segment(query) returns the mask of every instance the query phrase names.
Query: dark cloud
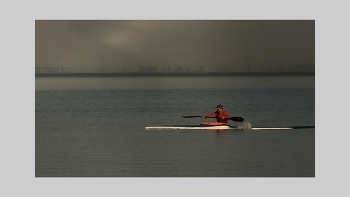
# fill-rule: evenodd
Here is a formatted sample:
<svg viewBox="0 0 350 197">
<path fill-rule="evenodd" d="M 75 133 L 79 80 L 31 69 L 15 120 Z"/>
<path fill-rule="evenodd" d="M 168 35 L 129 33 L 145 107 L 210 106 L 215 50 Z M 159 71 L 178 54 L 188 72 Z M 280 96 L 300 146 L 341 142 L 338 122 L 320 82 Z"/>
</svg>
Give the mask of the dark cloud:
<svg viewBox="0 0 350 197">
<path fill-rule="evenodd" d="M 90 21 L 50 21 L 40 20 L 35 22 L 35 39 L 36 67 L 69 67 L 72 71 L 83 72 L 98 71 L 103 67 L 112 72 L 119 72 L 124 68 L 130 71 L 136 71 L 141 66 L 175 67 L 180 66 L 194 70 L 203 65 L 207 71 L 212 71 L 218 68 L 223 68 L 229 71 L 246 71 L 248 67 L 257 70 L 263 70 L 271 66 L 303 64 L 315 64 L 315 21 L 253 21 L 215 20 L 207 21 L 203 20 L 195 21 L 188 20 L 178 21 L 173 20 L 169 21 L 165 20 L 155 21 L 144 20 L 136 21 L 129 20 L 117 21 L 112 20 Z"/>
</svg>

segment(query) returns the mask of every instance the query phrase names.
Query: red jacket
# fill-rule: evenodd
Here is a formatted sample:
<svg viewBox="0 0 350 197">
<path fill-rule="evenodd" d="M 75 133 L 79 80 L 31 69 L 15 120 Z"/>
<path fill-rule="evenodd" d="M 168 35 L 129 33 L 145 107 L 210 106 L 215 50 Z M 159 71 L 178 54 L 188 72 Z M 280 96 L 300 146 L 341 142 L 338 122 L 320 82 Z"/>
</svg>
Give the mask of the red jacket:
<svg viewBox="0 0 350 197">
<path fill-rule="evenodd" d="M 205 114 L 205 118 L 216 118 L 217 120 L 217 122 L 227 123 L 228 125 L 228 120 L 230 119 L 226 119 L 226 118 L 231 118 L 231 117 L 228 111 L 224 110 L 222 110 L 219 114 L 216 112 L 206 115 Z M 225 119 L 223 119 L 221 118 L 224 117 Z"/>
</svg>

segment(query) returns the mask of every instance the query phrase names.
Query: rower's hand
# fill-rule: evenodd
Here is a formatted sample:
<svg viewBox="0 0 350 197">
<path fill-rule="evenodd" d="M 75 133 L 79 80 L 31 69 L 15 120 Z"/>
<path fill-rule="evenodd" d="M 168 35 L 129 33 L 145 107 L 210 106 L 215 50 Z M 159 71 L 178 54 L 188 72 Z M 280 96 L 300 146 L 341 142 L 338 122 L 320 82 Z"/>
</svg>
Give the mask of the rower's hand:
<svg viewBox="0 0 350 197">
<path fill-rule="evenodd" d="M 206 119 L 205 115 L 204 117 L 203 115 L 202 118 Z"/>
</svg>

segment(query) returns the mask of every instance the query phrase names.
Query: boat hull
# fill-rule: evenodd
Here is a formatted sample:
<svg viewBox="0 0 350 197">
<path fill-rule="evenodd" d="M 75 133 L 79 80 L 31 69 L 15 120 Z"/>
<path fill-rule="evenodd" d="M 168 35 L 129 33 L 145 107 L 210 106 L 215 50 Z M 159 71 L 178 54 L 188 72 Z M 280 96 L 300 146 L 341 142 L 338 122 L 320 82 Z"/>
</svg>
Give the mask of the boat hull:
<svg viewBox="0 0 350 197">
<path fill-rule="evenodd" d="M 196 125 L 189 125 L 185 126 L 181 125 L 183 126 L 148 126 L 144 128 L 147 130 L 179 130 L 177 129 L 186 130 L 220 130 L 224 129 L 226 130 L 231 129 L 235 129 L 235 127 L 231 127 L 226 125 L 214 126 Z"/>
<path fill-rule="evenodd" d="M 296 129 L 298 128 L 290 127 L 286 127 L 264 128 L 263 127 L 257 128 L 252 128 L 246 129 L 238 128 L 234 126 L 229 126 L 225 125 L 215 126 L 197 125 L 172 125 L 174 126 L 168 125 L 170 126 L 146 126 L 145 129 L 148 130 L 289 130 Z"/>
<path fill-rule="evenodd" d="M 226 123 L 216 122 L 203 122 L 199 124 L 201 125 L 176 125 L 156 126 L 148 126 L 144 128 L 147 130 L 285 130 L 300 129 L 315 128 L 315 126 L 303 126 L 283 127 L 261 127 L 251 128 L 251 126 L 242 128 L 242 126 L 231 126 Z"/>
</svg>

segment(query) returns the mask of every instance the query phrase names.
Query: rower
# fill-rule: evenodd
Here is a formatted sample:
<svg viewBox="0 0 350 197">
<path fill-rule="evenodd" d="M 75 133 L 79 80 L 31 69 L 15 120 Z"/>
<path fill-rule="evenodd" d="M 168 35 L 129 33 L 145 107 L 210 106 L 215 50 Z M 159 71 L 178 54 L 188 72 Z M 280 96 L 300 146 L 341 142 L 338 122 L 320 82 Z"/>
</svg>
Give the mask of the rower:
<svg viewBox="0 0 350 197">
<path fill-rule="evenodd" d="M 224 110 L 222 105 L 220 104 L 216 106 L 216 111 L 213 113 L 207 115 L 201 116 L 206 119 L 207 118 L 216 118 L 218 123 L 223 123 L 229 126 L 228 121 L 231 117 L 231 116 L 228 111 Z"/>
</svg>

